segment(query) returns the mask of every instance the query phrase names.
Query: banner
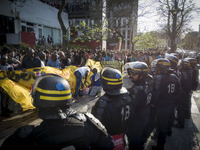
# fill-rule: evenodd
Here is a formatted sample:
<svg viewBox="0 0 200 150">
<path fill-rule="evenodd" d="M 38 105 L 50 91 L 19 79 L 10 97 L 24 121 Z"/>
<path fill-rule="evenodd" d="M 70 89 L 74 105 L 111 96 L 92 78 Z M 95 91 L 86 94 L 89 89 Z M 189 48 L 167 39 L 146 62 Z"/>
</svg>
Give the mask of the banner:
<svg viewBox="0 0 200 150">
<path fill-rule="evenodd" d="M 76 78 L 74 74 L 74 71 L 79 67 L 73 66 L 69 66 L 66 68 L 62 70 L 55 68 L 47 66 L 43 68 L 37 67 L 39 68 L 26 69 L 26 72 L 20 71 L 0 71 L 0 85 L 9 95 L 13 100 L 20 104 L 24 111 L 29 109 L 33 109 L 34 107 L 32 104 L 32 98 L 30 95 L 30 91 L 31 93 L 32 86 L 36 78 L 42 74 L 48 73 L 52 73 L 57 74 L 61 76 L 68 81 L 71 87 L 73 93 L 75 90 L 76 82 Z M 100 72 L 102 68 L 100 62 L 97 62 L 93 60 L 88 59 L 88 60 L 85 65 L 89 65 L 93 70 L 93 68 L 97 68 L 98 72 Z M 89 86 L 91 83 L 90 77 L 94 74 L 90 70 L 86 83 L 88 83 L 84 86 Z M 83 79 L 83 84 L 85 80 L 86 79 Z"/>
<path fill-rule="evenodd" d="M 0 86 L 7 92 L 10 97 L 18 103 L 20 103 L 20 104 L 23 109 L 23 111 L 25 111 L 29 109 L 33 109 L 35 108 L 32 104 L 32 97 L 30 95 L 30 91 L 25 88 L 24 87 L 19 85 L 6 77 L 7 78 L 5 78 L 1 80 L 0 81 Z"/>
<path fill-rule="evenodd" d="M 101 66 L 103 67 L 107 66 L 110 67 L 108 66 L 116 68 L 117 69 L 122 73 L 123 71 L 123 67 L 122 66 L 124 65 L 123 61 L 100 61 Z"/>
</svg>

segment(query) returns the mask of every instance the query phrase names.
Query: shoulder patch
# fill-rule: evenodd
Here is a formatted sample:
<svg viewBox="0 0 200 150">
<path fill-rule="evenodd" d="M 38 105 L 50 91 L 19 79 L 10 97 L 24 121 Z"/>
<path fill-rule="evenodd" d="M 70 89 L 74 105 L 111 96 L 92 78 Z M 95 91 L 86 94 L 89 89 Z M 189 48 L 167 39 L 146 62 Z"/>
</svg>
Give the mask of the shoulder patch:
<svg viewBox="0 0 200 150">
<path fill-rule="evenodd" d="M 100 108 L 105 108 L 107 105 L 107 101 L 109 100 L 105 99 L 103 98 L 105 97 L 100 97 L 97 101 L 95 105 L 96 106 Z"/>
<path fill-rule="evenodd" d="M 160 90 L 162 82 L 162 76 L 161 75 L 157 75 L 156 77 L 155 75 L 154 84 L 154 89 L 156 90 Z"/>
</svg>

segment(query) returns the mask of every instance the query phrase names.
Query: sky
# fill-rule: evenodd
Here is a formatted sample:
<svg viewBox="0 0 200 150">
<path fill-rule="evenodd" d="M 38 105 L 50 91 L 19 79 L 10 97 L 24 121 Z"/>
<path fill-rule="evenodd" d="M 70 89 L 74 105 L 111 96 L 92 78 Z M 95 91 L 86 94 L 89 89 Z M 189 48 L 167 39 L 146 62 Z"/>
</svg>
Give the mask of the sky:
<svg viewBox="0 0 200 150">
<path fill-rule="evenodd" d="M 138 27 L 138 31 L 141 32 L 145 32 L 154 31 L 160 29 L 159 22 L 159 15 L 157 14 L 156 7 L 159 6 L 158 0 L 139 0 L 139 10 Z M 199 16 L 194 17 L 191 21 L 189 25 L 190 27 L 193 31 L 199 31 L 200 19 L 200 13 Z M 193 0 L 197 7 L 200 7 L 200 0 Z M 145 11 L 142 12 L 151 12 L 145 14 L 141 12 L 145 7 Z M 144 6 L 144 8 L 141 8 L 141 6 Z"/>
</svg>

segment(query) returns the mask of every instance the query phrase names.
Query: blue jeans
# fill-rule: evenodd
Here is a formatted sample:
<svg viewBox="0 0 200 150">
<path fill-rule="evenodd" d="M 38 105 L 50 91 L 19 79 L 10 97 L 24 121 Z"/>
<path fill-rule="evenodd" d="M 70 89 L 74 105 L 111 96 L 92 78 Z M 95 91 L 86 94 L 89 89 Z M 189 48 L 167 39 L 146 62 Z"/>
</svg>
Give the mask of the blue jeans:
<svg viewBox="0 0 200 150">
<path fill-rule="evenodd" d="M 75 71 L 74 74 L 76 77 L 76 85 L 75 89 L 74 98 L 77 98 L 78 96 L 78 92 L 82 82 L 82 76 L 80 72 L 79 71 Z"/>
</svg>

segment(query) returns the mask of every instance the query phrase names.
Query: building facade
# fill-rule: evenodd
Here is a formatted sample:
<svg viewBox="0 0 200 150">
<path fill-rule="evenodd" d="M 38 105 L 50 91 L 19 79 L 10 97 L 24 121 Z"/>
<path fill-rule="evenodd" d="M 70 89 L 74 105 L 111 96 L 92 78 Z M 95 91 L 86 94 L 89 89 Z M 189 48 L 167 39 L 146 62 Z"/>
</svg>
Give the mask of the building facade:
<svg viewBox="0 0 200 150">
<path fill-rule="evenodd" d="M 134 46 L 133 44 L 132 46 L 132 41 L 133 37 L 137 36 L 137 27 L 138 9 L 138 0 L 124 0 L 120 2 L 119 1 L 109 0 L 109 2 L 107 5 L 108 9 L 107 13 L 108 19 L 110 23 L 110 28 L 115 32 L 113 37 L 120 37 L 121 39 L 121 49 L 130 50 L 132 50 Z"/>
<path fill-rule="evenodd" d="M 19 44 L 20 42 L 24 42 L 31 45 L 36 44 L 41 40 L 42 36 L 44 36 L 47 42 L 47 39 L 48 35 L 52 38 L 54 43 L 57 44 L 61 44 L 62 42 L 62 33 L 60 25 L 57 18 L 58 9 L 49 5 L 38 0 L 27 0 L 24 2 L 15 2 L 11 0 L 1 0 L 0 5 L 0 34 L 1 46 L 3 43 L 14 44 Z M 68 20 L 68 14 L 66 13 L 62 13 L 62 18 L 64 23 L 67 29 L 69 27 Z M 32 39 L 35 38 L 35 40 Z"/>
<path fill-rule="evenodd" d="M 111 39 L 118 39 L 119 37 L 122 39 L 121 44 L 121 49 L 129 49 L 129 50 L 133 49 L 132 40 L 133 36 L 137 36 L 137 20 L 138 4 L 138 0 L 125 0 L 120 2 L 113 0 L 69 0 L 67 6 L 66 5 L 66 10 L 69 16 L 69 24 L 73 26 L 79 26 L 81 22 L 81 21 L 85 21 L 87 25 L 92 27 L 93 26 L 97 24 L 98 26 L 102 26 L 103 22 L 103 21 L 102 17 L 105 12 L 108 24 L 107 27 L 112 30 L 113 34 L 113 35 L 108 37 Z M 107 47 L 114 47 L 111 45 L 118 45 L 119 41 L 115 41 L 111 40 L 110 43 L 108 39 L 107 43 Z M 77 36 L 81 36 L 81 32 L 78 32 Z M 106 9 L 103 8 L 106 7 Z"/>
</svg>

